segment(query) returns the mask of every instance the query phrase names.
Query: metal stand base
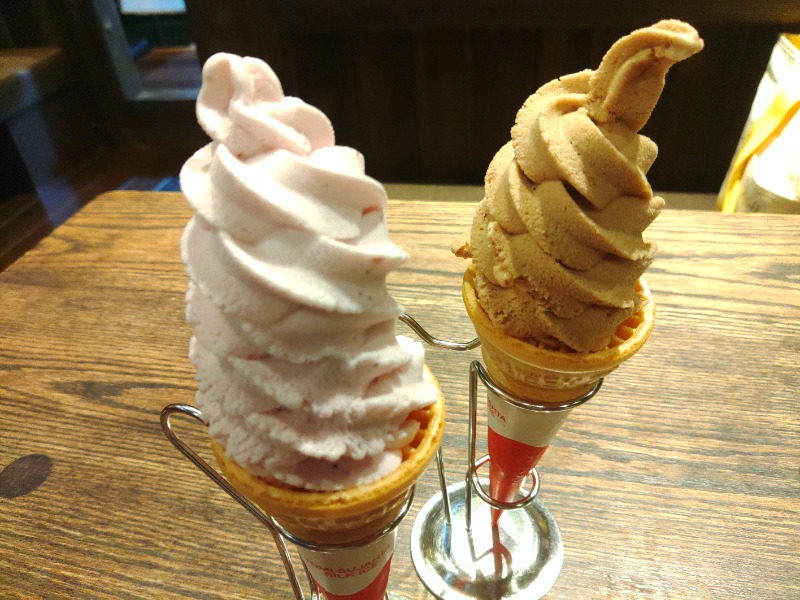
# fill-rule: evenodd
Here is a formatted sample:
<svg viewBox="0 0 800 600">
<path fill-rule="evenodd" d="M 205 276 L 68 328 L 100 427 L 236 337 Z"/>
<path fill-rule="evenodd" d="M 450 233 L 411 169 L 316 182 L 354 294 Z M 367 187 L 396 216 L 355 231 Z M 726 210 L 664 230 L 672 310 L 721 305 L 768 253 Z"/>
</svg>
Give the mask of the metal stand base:
<svg viewBox="0 0 800 600">
<path fill-rule="evenodd" d="M 491 526 L 491 507 L 480 499 L 472 486 L 472 528 L 469 532 L 466 527 L 466 482 L 460 482 L 447 487 L 451 516 L 449 525 L 441 492 L 429 499 L 418 515 L 413 526 L 411 538 L 412 559 L 419 578 L 432 594 L 443 600 L 537 600 L 549 591 L 555 583 L 562 568 L 564 553 L 561 535 L 553 516 L 537 498 L 518 510 L 505 511 L 496 529 Z"/>
</svg>

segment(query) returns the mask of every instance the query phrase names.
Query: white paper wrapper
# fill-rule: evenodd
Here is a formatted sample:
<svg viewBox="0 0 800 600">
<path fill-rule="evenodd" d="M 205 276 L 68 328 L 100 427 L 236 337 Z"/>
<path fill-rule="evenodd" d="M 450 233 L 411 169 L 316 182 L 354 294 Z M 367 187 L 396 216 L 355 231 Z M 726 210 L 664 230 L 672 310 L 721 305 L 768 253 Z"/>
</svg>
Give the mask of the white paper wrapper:
<svg viewBox="0 0 800 600">
<path fill-rule="evenodd" d="M 527 475 L 536 465 L 569 415 L 570 410 L 547 412 L 521 409 L 489 390 L 487 394 L 488 424 L 488 447 L 490 459 L 490 494 L 493 499 L 502 502 L 511 502 L 515 500 Z M 493 509 L 493 521 L 496 525 L 502 513 Z"/>
<path fill-rule="evenodd" d="M 547 447 L 551 442 L 571 411 L 569 410 L 550 412 L 543 412 L 521 409 L 489 390 L 487 394 L 488 422 L 490 428 L 496 433 L 504 437 L 530 446 L 541 447 Z"/>
<path fill-rule="evenodd" d="M 317 595 L 322 600 L 383 600 L 389 577 L 390 565 L 396 538 L 396 528 L 378 540 L 367 545 L 353 550 L 319 551 L 298 547 L 298 551 L 314 581 Z"/>
</svg>

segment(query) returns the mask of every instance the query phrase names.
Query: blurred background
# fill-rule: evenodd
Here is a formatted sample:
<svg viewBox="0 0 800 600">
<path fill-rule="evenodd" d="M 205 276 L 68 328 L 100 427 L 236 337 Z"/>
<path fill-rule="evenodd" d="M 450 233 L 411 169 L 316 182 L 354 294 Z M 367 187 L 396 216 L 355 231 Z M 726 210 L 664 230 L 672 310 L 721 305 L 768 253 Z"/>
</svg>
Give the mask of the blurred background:
<svg viewBox="0 0 800 600">
<path fill-rule="evenodd" d="M 631 30 L 667 18 L 682 18 L 697 27 L 707 46 L 702 53 L 670 71 L 663 97 L 643 132 L 659 144 L 659 157 L 649 175 L 655 191 L 718 193 L 730 163 L 772 50 L 781 32 L 800 31 L 799 0 L 668 0 L 646 3 L 630 0 L 388 0 L 380 3 L 367 0 L 0 0 L 0 269 L 96 195 L 110 189 L 176 189 L 179 165 L 207 140 L 195 122 L 194 107 L 203 61 L 218 50 L 265 59 L 281 78 L 287 95 L 296 95 L 325 111 L 335 126 L 338 143 L 353 146 L 366 155 L 367 173 L 385 183 L 481 185 L 485 169 L 496 150 L 506 142 L 518 108 L 540 85 L 560 75 L 596 66 L 611 43 Z"/>
</svg>

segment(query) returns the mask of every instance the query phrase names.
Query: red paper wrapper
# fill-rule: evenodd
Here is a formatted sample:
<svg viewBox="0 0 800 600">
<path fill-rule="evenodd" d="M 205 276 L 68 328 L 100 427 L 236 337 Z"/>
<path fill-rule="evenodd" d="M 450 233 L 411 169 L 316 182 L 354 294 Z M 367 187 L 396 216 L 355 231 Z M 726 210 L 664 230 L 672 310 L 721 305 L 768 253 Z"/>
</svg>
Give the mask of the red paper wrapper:
<svg viewBox="0 0 800 600">
<path fill-rule="evenodd" d="M 300 547 L 298 551 L 312 578 L 317 596 L 320 600 L 383 600 L 387 588 L 396 535 L 395 529 L 378 540 L 362 547 L 351 550 L 321 551 L 312 550 Z"/>
<path fill-rule="evenodd" d="M 511 502 L 517 499 L 523 481 L 536 465 L 569 414 L 570 410 L 545 412 L 522 409 L 510 403 L 490 390 L 487 395 L 488 419 L 488 448 L 490 459 L 490 494 L 493 499 L 502 502 Z M 496 526 L 503 511 L 492 509 L 492 523 Z"/>
</svg>

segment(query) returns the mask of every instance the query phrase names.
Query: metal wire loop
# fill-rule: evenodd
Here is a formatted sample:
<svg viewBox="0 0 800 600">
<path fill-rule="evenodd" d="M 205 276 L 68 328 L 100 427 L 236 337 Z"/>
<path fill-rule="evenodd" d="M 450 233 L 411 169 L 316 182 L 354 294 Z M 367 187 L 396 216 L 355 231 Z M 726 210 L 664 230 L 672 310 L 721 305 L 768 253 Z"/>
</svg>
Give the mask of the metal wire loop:
<svg viewBox="0 0 800 600">
<path fill-rule="evenodd" d="M 305 600 L 300 583 L 284 541 L 275 525 L 273 520 L 241 494 L 222 476 L 177 436 L 172 427 L 171 417 L 176 414 L 188 416 L 206 426 L 208 425 L 199 409 L 192 406 L 180 404 L 172 404 L 167 406 L 162 410 L 160 418 L 161 426 L 166 436 L 175 447 L 213 481 L 261 522 L 270 531 L 279 553 L 291 585 L 296 600 Z"/>
<path fill-rule="evenodd" d="M 221 475 L 177 436 L 172 426 L 171 417 L 177 414 L 190 417 L 204 425 L 208 425 L 199 409 L 189 405 L 171 404 L 162 410 L 160 418 L 162 430 L 173 445 L 197 467 L 268 528 L 273 537 L 294 593 L 297 600 L 305 600 L 296 572 L 285 544 L 285 540 L 307 549 L 324 552 L 356 549 L 376 541 L 396 528 L 407 514 L 413 502 L 415 486 L 411 486 L 407 499 L 398 515 L 387 525 L 370 535 L 353 542 L 338 544 L 321 544 L 302 539 L 290 533 L 271 516 L 267 514 L 241 494 Z M 313 583 L 306 568 L 306 574 L 313 591 Z M 387 591 L 385 595 L 386 600 L 390 598 Z M 312 598 L 316 596 L 312 590 Z"/>
<path fill-rule="evenodd" d="M 480 345 L 480 341 L 477 337 L 468 342 L 462 343 L 445 341 L 434 337 L 412 317 L 405 313 L 401 313 L 397 318 L 411 328 L 421 339 L 430 345 L 446 349 L 458 351 L 467 351 L 476 348 Z"/>
<path fill-rule="evenodd" d="M 503 510 L 510 510 L 524 507 L 534 500 L 539 493 L 540 483 L 537 470 L 533 468 L 528 475 L 532 478 L 533 484 L 530 490 L 526 496 L 518 500 L 511 502 L 500 501 L 493 498 L 486 491 L 481 483 L 477 471 L 488 462 L 490 462 L 490 456 L 486 455 L 474 463 L 473 467 L 469 472 L 469 476 L 472 480 L 472 483 L 477 494 L 485 503 L 496 509 Z"/>
<path fill-rule="evenodd" d="M 179 404 L 172 404 L 163 409 L 161 415 L 161 427 L 169 441 L 177 448 L 194 464 L 219 486 L 241 504 L 269 529 L 277 533 L 270 517 L 241 494 L 222 476 L 183 441 L 177 435 L 174 431 L 170 420 L 173 415 L 178 414 L 190 417 L 204 425 L 208 425 L 199 409 L 192 406 Z"/>
<path fill-rule="evenodd" d="M 540 412 L 558 412 L 570 410 L 586 402 L 595 396 L 602 386 L 603 378 L 599 379 L 592 389 L 577 398 L 556 404 L 533 403 L 522 399 L 504 390 L 498 386 L 486 371 L 483 365 L 477 361 L 473 361 L 472 366 L 485 387 L 508 402 L 521 409 Z"/>
<path fill-rule="evenodd" d="M 271 515 L 267 514 L 241 494 L 220 474 L 174 434 L 169 418 L 174 414 L 181 414 L 189 416 L 207 426 L 201 412 L 197 408 L 187 405 L 174 404 L 168 406 L 162 411 L 161 418 L 162 427 L 169 440 L 201 470 L 249 511 L 270 530 L 280 534 L 284 538 L 299 546 L 316 551 L 323 551 L 350 550 L 362 547 L 379 539 L 397 527 L 409 511 L 413 502 L 415 486 L 411 486 L 408 497 L 399 514 L 387 525 L 368 536 L 352 542 L 333 544 L 322 544 L 303 539 L 290 533 L 278 522 Z"/>
</svg>

